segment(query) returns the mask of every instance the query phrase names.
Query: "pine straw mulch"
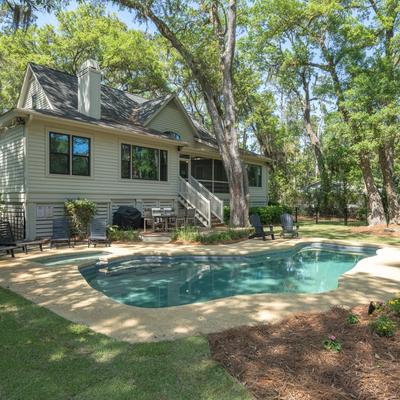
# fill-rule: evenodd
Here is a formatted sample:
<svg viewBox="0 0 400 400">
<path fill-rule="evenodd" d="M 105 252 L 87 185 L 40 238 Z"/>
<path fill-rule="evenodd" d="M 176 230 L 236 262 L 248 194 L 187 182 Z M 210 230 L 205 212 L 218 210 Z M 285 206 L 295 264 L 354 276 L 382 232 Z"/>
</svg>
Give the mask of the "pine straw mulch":
<svg viewBox="0 0 400 400">
<path fill-rule="evenodd" d="M 362 226 L 352 227 L 351 230 L 352 233 L 361 234 L 370 234 L 378 236 L 389 237 L 399 237 L 400 239 L 400 226 L 396 225 L 389 225 L 391 226 L 383 225 L 377 225 L 373 226 Z"/>
<path fill-rule="evenodd" d="M 372 333 L 368 323 L 376 317 L 367 315 L 367 306 L 353 308 L 352 312 L 359 316 L 360 322 L 355 325 L 349 325 L 346 321 L 349 311 L 342 308 L 336 307 L 327 312 L 318 314 L 300 314 L 275 324 L 252 327 L 242 327 L 228 330 L 224 332 L 209 335 L 209 339 L 213 358 L 220 363 L 251 392 L 256 399 L 297 400 L 400 400 L 400 330 L 391 338 L 380 337 Z M 322 343 L 330 335 L 335 335 L 343 344 L 342 351 L 338 353 L 325 350 Z M 391 317 L 397 324 L 400 328 L 400 317 Z"/>
</svg>

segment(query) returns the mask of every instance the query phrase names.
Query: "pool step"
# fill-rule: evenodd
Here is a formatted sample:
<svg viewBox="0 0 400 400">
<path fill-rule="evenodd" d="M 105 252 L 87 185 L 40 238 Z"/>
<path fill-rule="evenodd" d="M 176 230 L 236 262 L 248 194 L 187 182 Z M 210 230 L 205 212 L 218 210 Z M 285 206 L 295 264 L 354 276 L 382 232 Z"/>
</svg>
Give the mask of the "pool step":
<svg viewBox="0 0 400 400">
<path fill-rule="evenodd" d="M 149 233 L 143 234 L 141 236 L 142 241 L 148 243 L 168 243 L 171 241 L 171 237 L 169 233 L 161 232 L 159 233 L 157 232 L 153 233 Z"/>
</svg>

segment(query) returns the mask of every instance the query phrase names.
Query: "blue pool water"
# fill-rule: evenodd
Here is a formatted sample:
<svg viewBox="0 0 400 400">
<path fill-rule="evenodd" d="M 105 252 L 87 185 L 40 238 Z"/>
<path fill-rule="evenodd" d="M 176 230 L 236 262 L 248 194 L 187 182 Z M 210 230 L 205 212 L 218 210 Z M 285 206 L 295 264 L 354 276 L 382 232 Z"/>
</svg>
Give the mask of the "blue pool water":
<svg viewBox="0 0 400 400">
<path fill-rule="evenodd" d="M 94 261 L 99 259 L 99 257 L 104 256 L 110 255 L 110 252 L 100 251 L 93 251 L 91 252 L 73 253 L 69 253 L 58 255 L 43 257 L 36 258 L 32 260 L 32 261 L 48 266 L 58 266 L 74 264 L 76 262 L 88 261 L 92 260 Z"/>
<path fill-rule="evenodd" d="M 360 259 L 375 254 L 376 249 L 313 244 L 299 246 L 291 251 L 267 252 L 253 256 L 225 256 L 133 257 L 131 259 L 112 262 L 106 267 L 92 266 L 81 269 L 81 273 L 92 287 L 118 302 L 139 307 L 155 308 L 175 306 L 200 302 L 237 295 L 267 293 L 316 293 L 325 292 L 336 288 L 341 275 L 355 266 Z"/>
</svg>

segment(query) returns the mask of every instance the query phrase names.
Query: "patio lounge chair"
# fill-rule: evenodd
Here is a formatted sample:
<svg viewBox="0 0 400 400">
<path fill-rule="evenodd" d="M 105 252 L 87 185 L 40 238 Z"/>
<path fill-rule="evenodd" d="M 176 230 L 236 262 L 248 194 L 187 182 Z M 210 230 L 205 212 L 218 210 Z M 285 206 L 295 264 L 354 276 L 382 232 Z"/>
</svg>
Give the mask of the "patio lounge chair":
<svg viewBox="0 0 400 400">
<path fill-rule="evenodd" d="M 0 252 L 4 251 L 6 254 L 10 254 L 14 259 L 15 255 L 14 250 L 18 248 L 17 246 L 6 246 L 0 245 Z"/>
<path fill-rule="evenodd" d="M 299 236 L 298 229 L 299 231 L 299 226 L 294 224 L 294 221 L 293 216 L 287 213 L 285 213 L 281 215 L 281 226 L 282 228 L 281 237 L 289 236 L 292 237 L 297 237 Z"/>
<path fill-rule="evenodd" d="M 33 241 L 25 240 L 16 240 L 12 231 L 9 221 L 0 220 L 0 246 L 7 246 L 17 248 L 21 248 L 27 254 L 28 250 L 28 246 L 39 246 L 40 250 L 43 251 L 43 244 L 47 241 L 43 240 L 31 240 Z"/>
<path fill-rule="evenodd" d="M 272 225 L 269 225 L 269 231 L 265 232 L 259 216 L 258 214 L 252 214 L 250 217 L 250 222 L 254 229 L 255 229 L 255 233 L 250 235 L 248 239 L 252 239 L 258 237 L 262 238 L 265 241 L 266 236 L 270 236 L 273 241 L 275 238 Z"/>
<path fill-rule="evenodd" d="M 69 247 L 71 247 L 71 242 L 74 247 L 74 242 L 71 241 L 70 230 L 70 226 L 69 222 L 67 218 L 58 218 L 53 220 L 53 233 L 52 237 L 50 241 L 50 248 L 56 243 L 68 243 Z"/>
<path fill-rule="evenodd" d="M 107 236 L 107 227 L 106 220 L 104 219 L 93 219 L 90 226 L 90 232 L 88 240 L 88 246 L 89 248 L 92 243 L 96 248 L 97 243 L 103 243 L 107 246 L 111 246 L 111 241 Z"/>
</svg>

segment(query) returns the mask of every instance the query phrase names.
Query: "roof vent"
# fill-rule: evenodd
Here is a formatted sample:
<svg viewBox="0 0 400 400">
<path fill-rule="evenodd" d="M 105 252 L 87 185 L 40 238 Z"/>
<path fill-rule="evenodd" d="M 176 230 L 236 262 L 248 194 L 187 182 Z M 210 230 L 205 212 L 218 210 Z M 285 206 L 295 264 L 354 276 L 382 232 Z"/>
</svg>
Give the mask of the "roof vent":
<svg viewBox="0 0 400 400">
<path fill-rule="evenodd" d="M 78 72 L 78 111 L 83 114 L 96 119 L 101 119 L 101 72 L 97 61 L 90 59 L 83 63 Z"/>
</svg>

